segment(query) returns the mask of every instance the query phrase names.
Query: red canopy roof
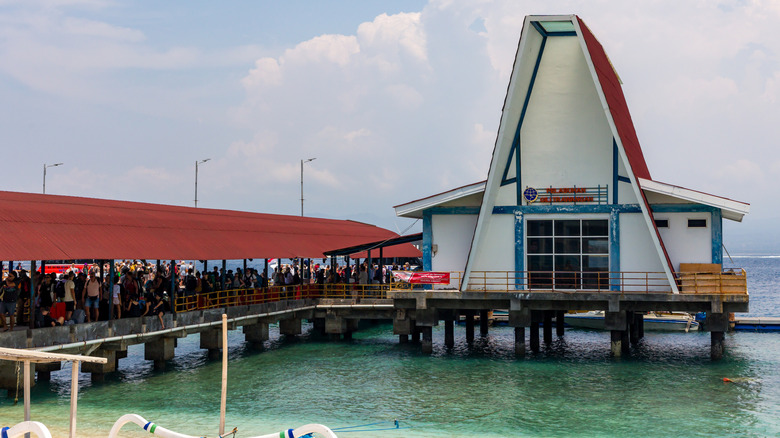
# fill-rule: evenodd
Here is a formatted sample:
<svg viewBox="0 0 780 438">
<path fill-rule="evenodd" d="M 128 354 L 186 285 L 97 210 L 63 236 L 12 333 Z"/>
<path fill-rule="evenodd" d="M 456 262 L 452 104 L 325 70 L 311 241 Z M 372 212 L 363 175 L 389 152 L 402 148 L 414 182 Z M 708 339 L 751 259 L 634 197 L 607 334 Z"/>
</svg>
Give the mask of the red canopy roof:
<svg viewBox="0 0 780 438">
<path fill-rule="evenodd" d="M 350 221 L 232 211 L 63 196 L 0 191 L 0 260 L 140 259 L 185 259 L 208 260 L 259 258 L 323 257 L 324 251 L 396 237 L 397 233 L 371 225 Z"/>
</svg>

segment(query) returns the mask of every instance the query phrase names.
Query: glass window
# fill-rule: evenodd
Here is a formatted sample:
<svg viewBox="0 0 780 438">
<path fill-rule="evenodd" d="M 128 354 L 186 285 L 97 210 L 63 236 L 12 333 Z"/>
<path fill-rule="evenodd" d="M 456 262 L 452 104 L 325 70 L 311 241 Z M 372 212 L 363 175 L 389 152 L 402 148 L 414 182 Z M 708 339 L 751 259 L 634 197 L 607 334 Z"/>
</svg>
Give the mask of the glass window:
<svg viewBox="0 0 780 438">
<path fill-rule="evenodd" d="M 527 266 L 529 273 L 529 288 L 534 289 L 574 289 L 605 290 L 609 289 L 609 220 L 574 220 L 566 219 L 564 220 L 529 220 L 527 224 L 528 236 L 526 240 Z"/>
<path fill-rule="evenodd" d="M 706 219 L 688 219 L 688 227 L 691 228 L 705 228 L 707 227 L 707 223 Z"/>
<path fill-rule="evenodd" d="M 570 21 L 540 21 L 539 24 L 543 27 L 546 32 L 571 32 L 575 31 L 573 23 Z"/>
<path fill-rule="evenodd" d="M 528 236 L 553 236 L 552 230 L 553 231 L 552 221 L 538 220 L 529 220 L 527 224 L 528 232 Z"/>
<path fill-rule="evenodd" d="M 608 221 L 604 220 L 582 220 L 582 236 L 598 236 L 609 237 Z"/>
<path fill-rule="evenodd" d="M 552 238 L 543 238 L 533 237 L 527 239 L 527 248 L 528 254 L 553 254 Z"/>
<path fill-rule="evenodd" d="M 583 237 L 583 253 L 588 254 L 609 254 L 609 243 L 607 238 L 587 238 Z"/>
<path fill-rule="evenodd" d="M 580 236 L 580 220 L 555 220 L 554 223 L 555 236 Z"/>
<path fill-rule="evenodd" d="M 669 223 L 668 219 L 655 219 L 654 221 L 657 228 L 669 228 Z"/>
<path fill-rule="evenodd" d="M 555 237 L 555 254 L 576 254 L 580 253 L 580 237 L 568 238 L 561 238 Z"/>
</svg>

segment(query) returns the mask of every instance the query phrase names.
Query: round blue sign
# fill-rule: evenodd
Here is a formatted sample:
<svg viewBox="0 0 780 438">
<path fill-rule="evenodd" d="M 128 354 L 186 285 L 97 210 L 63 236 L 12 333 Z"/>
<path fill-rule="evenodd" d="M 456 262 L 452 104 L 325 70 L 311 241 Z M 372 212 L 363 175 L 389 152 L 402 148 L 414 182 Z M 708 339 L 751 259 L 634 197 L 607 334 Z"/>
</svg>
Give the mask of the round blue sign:
<svg viewBox="0 0 780 438">
<path fill-rule="evenodd" d="M 537 200 L 538 196 L 538 192 L 534 188 L 528 187 L 524 190 L 523 194 L 524 198 L 527 202 L 531 203 Z"/>
</svg>

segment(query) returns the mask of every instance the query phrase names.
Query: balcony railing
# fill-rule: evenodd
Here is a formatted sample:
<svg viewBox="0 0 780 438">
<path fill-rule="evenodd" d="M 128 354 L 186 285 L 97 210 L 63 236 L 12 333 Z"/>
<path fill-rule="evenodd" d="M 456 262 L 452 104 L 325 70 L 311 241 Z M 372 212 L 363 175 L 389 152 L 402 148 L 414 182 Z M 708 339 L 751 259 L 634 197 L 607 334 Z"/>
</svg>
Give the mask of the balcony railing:
<svg viewBox="0 0 780 438">
<path fill-rule="evenodd" d="M 472 271 L 466 291 L 513 291 L 522 290 L 532 292 L 594 292 L 671 293 L 672 289 L 665 272 L 593 272 L 571 271 Z M 675 278 L 680 293 L 693 294 L 699 293 L 716 294 L 747 294 L 746 272 L 742 269 L 731 269 L 722 272 L 710 273 L 676 273 Z M 450 285 L 435 285 L 434 289 L 461 290 L 463 279 L 463 272 L 450 272 Z M 425 289 L 425 285 L 411 285 L 403 283 L 393 283 L 390 290 Z"/>
</svg>

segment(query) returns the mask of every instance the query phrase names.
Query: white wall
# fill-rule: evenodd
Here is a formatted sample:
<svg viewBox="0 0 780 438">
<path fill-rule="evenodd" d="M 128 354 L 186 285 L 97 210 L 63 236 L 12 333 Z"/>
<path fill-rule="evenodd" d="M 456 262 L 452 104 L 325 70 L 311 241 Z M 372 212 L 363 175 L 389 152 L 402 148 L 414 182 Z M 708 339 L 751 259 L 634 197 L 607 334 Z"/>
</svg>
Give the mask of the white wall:
<svg viewBox="0 0 780 438">
<path fill-rule="evenodd" d="M 478 248 L 474 260 L 472 271 L 472 281 L 480 276 L 473 271 L 515 271 L 515 230 L 514 226 L 515 216 L 511 214 L 494 214 L 486 217 L 485 228 L 485 235 Z M 506 289 L 506 285 L 502 283 L 501 287 L 496 287 L 496 289 Z"/>
<path fill-rule="evenodd" d="M 670 228 L 659 228 L 659 232 L 662 238 L 675 270 L 679 272 L 679 263 L 712 263 L 712 254 L 711 213 L 658 213 L 654 215 L 655 219 L 668 219 Z M 707 228 L 688 228 L 688 219 L 707 219 Z"/>
<path fill-rule="evenodd" d="M 521 184 L 537 188 L 550 187 L 594 187 L 612 184 L 612 160 L 613 144 L 612 135 L 578 39 L 557 37 L 548 39 L 521 132 L 521 149 L 522 155 Z"/>
<path fill-rule="evenodd" d="M 647 290 L 644 274 L 630 274 L 629 272 L 645 273 L 650 272 L 655 273 L 649 290 L 670 290 L 661 260 L 653 242 L 645 220 L 641 213 L 622 213 L 619 218 L 620 226 L 620 268 L 627 282 L 623 290 Z M 633 277 L 629 282 L 628 277 Z"/>
<path fill-rule="evenodd" d="M 432 271 L 464 271 L 467 257 L 478 215 L 462 215 L 448 214 L 446 215 L 432 215 L 432 223 L 433 235 L 432 244 L 437 246 L 437 250 L 432 259 Z"/>
</svg>

